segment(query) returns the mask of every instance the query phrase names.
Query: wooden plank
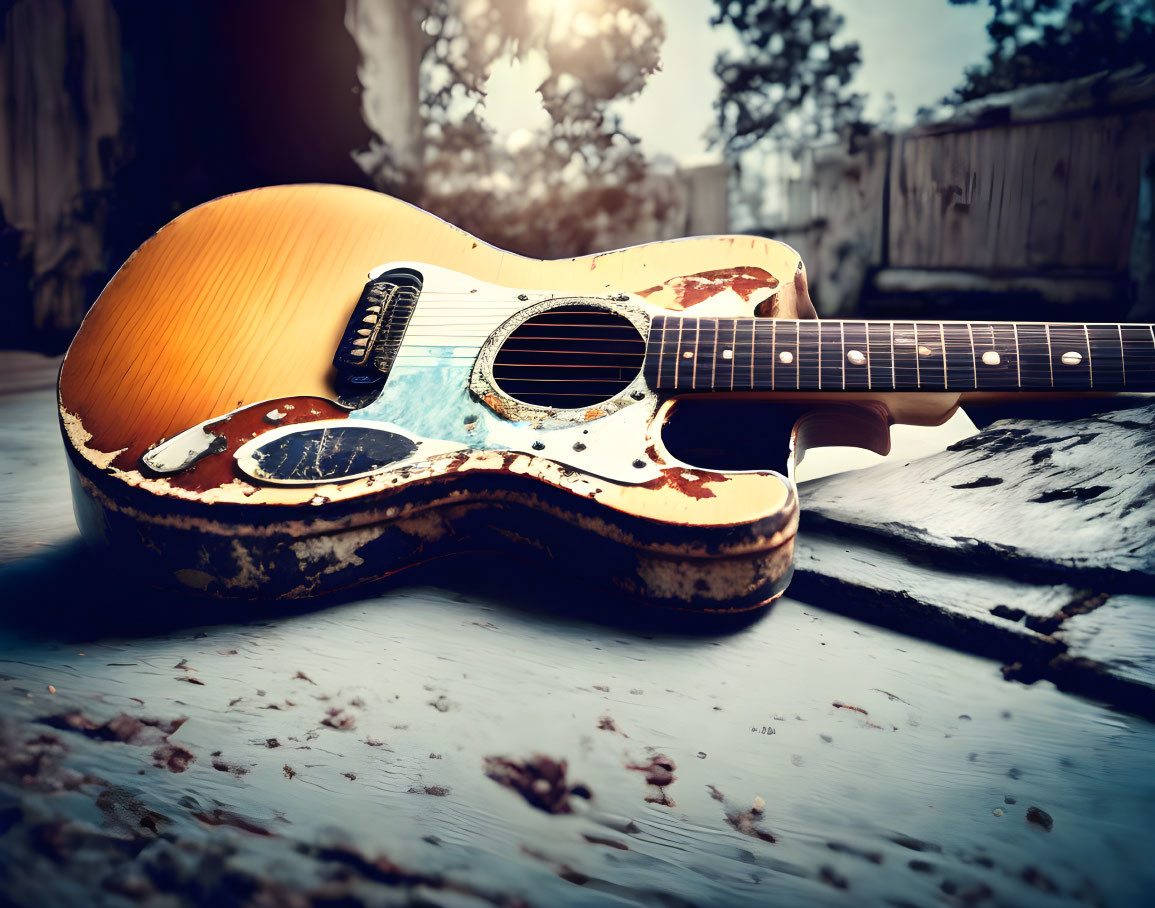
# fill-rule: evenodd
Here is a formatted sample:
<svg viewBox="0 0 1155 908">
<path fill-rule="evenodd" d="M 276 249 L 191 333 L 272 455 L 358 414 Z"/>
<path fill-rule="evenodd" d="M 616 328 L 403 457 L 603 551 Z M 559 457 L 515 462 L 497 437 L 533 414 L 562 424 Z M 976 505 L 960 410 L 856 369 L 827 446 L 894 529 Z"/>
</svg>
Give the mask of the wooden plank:
<svg viewBox="0 0 1155 908">
<path fill-rule="evenodd" d="M 977 130 L 972 132 L 974 189 L 970 212 L 972 227 L 971 247 L 972 253 L 967 266 L 973 269 L 993 269 L 997 250 L 997 227 L 998 213 L 996 199 L 1002 194 L 1006 177 L 1005 169 L 994 162 L 993 153 L 996 142 L 1002 140 L 1002 133 L 997 130 Z"/>
<path fill-rule="evenodd" d="M 101 637 L 2 642 L 0 781 L 14 825 L 0 840 L 0 881 L 15 904 L 66 903 L 82 893 L 132 885 L 139 898 L 205 892 L 202 901 L 226 901 L 236 888 L 287 903 L 286 891 L 383 902 L 422 898 L 454 904 L 600 904 L 612 897 L 628 903 L 683 905 L 786 900 L 793 904 L 883 903 L 892 896 L 932 903 L 942 891 L 981 888 L 1007 904 L 1032 903 L 1045 887 L 1050 903 L 1077 904 L 1090 886 L 1108 903 L 1129 903 L 1155 880 L 1150 863 L 1155 727 L 1045 686 L 1007 685 L 986 662 L 786 600 L 762 620 L 718 637 L 667 633 L 662 622 L 583 621 L 565 614 L 574 599 L 562 593 L 547 612 L 533 592 L 518 598 L 498 572 L 493 597 L 412 585 L 371 598 L 294 614 L 271 609 L 251 623 L 198 626 L 198 616 L 171 611 L 144 629 L 128 611 L 103 620 Z M 573 812 L 550 815 L 485 774 L 488 757 L 532 764 L 534 753 L 566 761 L 564 786 L 550 787 Z M 182 722 L 164 744 L 133 742 L 134 721 Z M 656 761 L 671 766 L 660 788 L 646 782 Z M 1031 807 L 1050 818 L 1050 832 L 1027 817 Z M 84 775 L 89 780 L 63 796 L 51 793 Z M 561 792 L 577 785 L 593 797 Z"/>
<path fill-rule="evenodd" d="M 1079 127 L 1072 130 L 1068 172 L 1067 203 L 1059 253 L 1060 260 L 1072 268 L 1090 268 L 1096 264 L 1094 249 L 1094 234 L 1100 224 L 1099 204 L 1102 191 L 1101 154 L 1098 138 L 1101 125 L 1083 121 Z"/>
<path fill-rule="evenodd" d="M 1125 594 L 1111 597 L 1092 610 L 1071 615 L 1054 636 L 1065 645 L 1072 660 L 1081 660 L 1091 664 L 1080 666 L 1085 669 L 1091 668 L 1113 676 L 1120 681 L 1142 687 L 1150 694 L 1155 694 L 1155 597 Z"/>
<path fill-rule="evenodd" d="M 1059 122 L 1031 127 L 1027 140 L 1034 146 L 1027 235 L 1025 241 L 1027 267 L 1040 268 L 1064 264 L 1061 257 L 1072 134 L 1084 125 L 1080 123 Z"/>
<path fill-rule="evenodd" d="M 1126 270 L 1131 256 L 1131 243 L 1139 199 L 1139 186 L 1144 140 L 1141 127 L 1129 118 L 1120 117 L 1116 141 L 1109 158 L 1107 209 L 1104 213 L 1104 229 L 1099 242 L 1110 246 L 1103 250 L 1104 258 L 1113 262 L 1119 270 Z"/>
<path fill-rule="evenodd" d="M 1155 582 L 1155 534 L 1150 517 L 1155 473 L 1155 404 L 1143 404 L 1090 415 L 1082 419 L 1004 420 L 939 454 L 908 464 L 883 464 L 868 471 L 828 477 L 803 485 L 801 502 L 806 525 L 817 530 L 886 539 L 915 548 L 968 572 L 984 570 L 1021 579 L 1064 583 L 1077 575 L 1079 583 L 1120 592 L 1148 588 Z"/>
</svg>

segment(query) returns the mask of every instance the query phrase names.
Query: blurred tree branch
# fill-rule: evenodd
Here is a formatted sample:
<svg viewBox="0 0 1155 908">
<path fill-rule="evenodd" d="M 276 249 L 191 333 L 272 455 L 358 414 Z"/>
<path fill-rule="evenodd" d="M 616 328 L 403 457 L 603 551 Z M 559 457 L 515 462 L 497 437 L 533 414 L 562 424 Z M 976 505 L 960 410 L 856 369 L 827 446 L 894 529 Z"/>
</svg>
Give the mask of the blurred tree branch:
<svg viewBox="0 0 1155 908">
<path fill-rule="evenodd" d="M 646 0 L 574 0 L 561 4 L 538 0 L 349 0 L 347 21 L 362 50 L 366 119 L 376 135 L 355 158 L 381 189 L 405 198 L 498 246 L 543 258 L 594 252 L 612 236 L 647 222 L 662 222 L 678 201 L 675 185 L 652 168 L 609 104 L 638 94 L 659 65 L 665 25 Z M 485 120 L 486 86 L 496 64 L 503 59 L 525 60 L 532 54 L 545 61 L 549 73 L 536 89 L 549 121 L 546 129 L 502 139 Z M 408 35 L 404 54 L 395 49 L 397 33 L 371 24 L 391 17 Z M 392 96 L 387 105 L 374 93 Z"/>
<path fill-rule="evenodd" d="M 1155 64 L 1155 8 L 1149 0 L 988 0 L 993 15 L 986 29 L 993 45 L 984 64 L 967 69 L 963 83 L 944 101 L 955 104 L 1033 84 L 1063 81 L 1107 70 L 1120 69 L 1138 63 Z M 973 5 L 980 0 L 948 0 L 953 5 Z"/>
<path fill-rule="evenodd" d="M 864 96 L 847 88 L 861 61 L 858 43 L 837 40 L 844 20 L 826 4 L 809 0 L 715 0 L 717 11 L 711 22 L 714 26 L 729 25 L 737 31 L 743 48 L 740 56 L 723 51 L 713 67 L 723 86 L 715 105 L 717 116 L 715 140 L 722 143 L 728 152 L 740 153 L 767 137 L 798 146 L 838 137 L 846 127 L 861 123 Z"/>
</svg>

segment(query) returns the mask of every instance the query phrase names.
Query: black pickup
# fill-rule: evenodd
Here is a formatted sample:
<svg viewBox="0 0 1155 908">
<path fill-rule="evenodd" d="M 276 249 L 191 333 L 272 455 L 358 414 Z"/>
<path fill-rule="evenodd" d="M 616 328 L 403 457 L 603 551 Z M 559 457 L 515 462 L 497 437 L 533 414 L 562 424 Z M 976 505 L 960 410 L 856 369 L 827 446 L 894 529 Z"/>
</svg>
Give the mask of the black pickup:
<svg viewBox="0 0 1155 908">
<path fill-rule="evenodd" d="M 362 408 L 376 399 L 388 377 L 422 288 L 422 274 L 410 269 L 396 269 L 384 273 L 367 283 L 354 309 L 333 359 L 337 372 L 337 390 L 339 402 L 354 409 Z"/>
</svg>

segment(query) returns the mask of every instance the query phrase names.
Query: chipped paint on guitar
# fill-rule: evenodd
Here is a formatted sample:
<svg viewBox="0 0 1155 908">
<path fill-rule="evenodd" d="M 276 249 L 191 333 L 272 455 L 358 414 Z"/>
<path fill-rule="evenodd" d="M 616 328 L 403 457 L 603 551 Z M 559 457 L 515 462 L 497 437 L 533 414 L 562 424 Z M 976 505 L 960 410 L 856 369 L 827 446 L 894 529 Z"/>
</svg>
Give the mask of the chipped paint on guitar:
<svg viewBox="0 0 1155 908">
<path fill-rule="evenodd" d="M 188 212 L 158 233 L 121 268 L 87 317 L 62 367 L 58 401 L 71 463 L 78 520 L 86 538 L 109 545 L 161 580 L 221 596 L 305 596 L 340 589 L 463 549 L 498 549 L 532 557 L 621 592 L 675 608 L 729 611 L 759 607 L 780 594 L 788 580 L 798 509 L 793 483 L 776 471 L 706 471 L 677 460 L 663 444 L 661 430 L 678 398 L 654 394 L 637 367 L 608 397 L 572 407 L 540 402 L 495 375 L 494 364 L 516 331 L 536 317 L 590 318 L 642 339 L 652 313 L 687 308 L 724 316 L 751 316 L 757 307 L 780 318 L 812 316 L 800 260 L 790 248 L 758 237 L 696 238 L 564 261 L 536 262 L 496 250 L 421 211 L 375 193 L 343 187 L 305 186 L 257 190 L 220 199 Z M 369 270 L 376 279 L 401 267 L 420 273 L 422 289 L 380 392 L 354 409 L 342 404 L 332 363 Z M 946 418 L 958 395 L 932 406 L 927 422 Z"/>
</svg>

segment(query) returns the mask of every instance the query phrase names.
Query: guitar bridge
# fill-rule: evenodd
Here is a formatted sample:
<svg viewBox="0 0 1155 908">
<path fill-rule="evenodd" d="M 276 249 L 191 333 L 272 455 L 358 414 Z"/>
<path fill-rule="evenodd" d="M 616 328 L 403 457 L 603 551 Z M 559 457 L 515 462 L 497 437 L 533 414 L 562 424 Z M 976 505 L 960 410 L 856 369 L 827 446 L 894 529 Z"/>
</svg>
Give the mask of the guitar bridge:
<svg viewBox="0 0 1155 908">
<path fill-rule="evenodd" d="M 337 372 L 338 401 L 344 406 L 358 410 L 375 400 L 386 382 L 422 288 L 422 275 L 414 270 L 400 268 L 383 273 L 366 284 L 350 318 L 333 359 Z"/>
</svg>

